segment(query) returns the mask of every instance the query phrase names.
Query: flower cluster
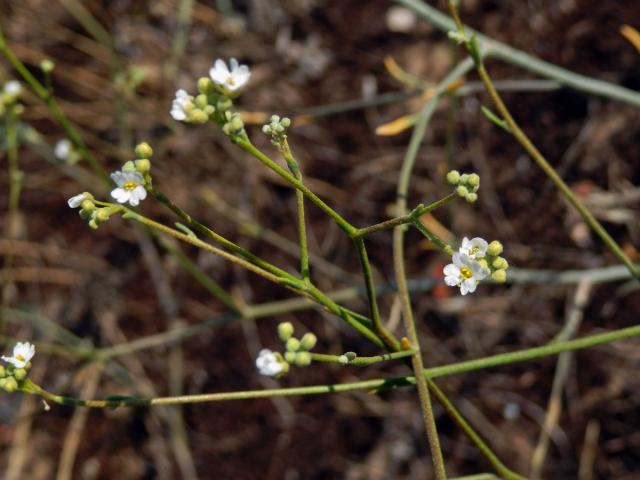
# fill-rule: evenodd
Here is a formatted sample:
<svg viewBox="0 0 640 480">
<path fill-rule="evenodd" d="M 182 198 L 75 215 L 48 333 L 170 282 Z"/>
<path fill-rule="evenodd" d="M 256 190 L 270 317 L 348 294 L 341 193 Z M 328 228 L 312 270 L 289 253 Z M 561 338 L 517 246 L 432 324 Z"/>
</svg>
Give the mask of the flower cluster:
<svg viewBox="0 0 640 480">
<path fill-rule="evenodd" d="M 459 287 L 462 295 L 475 292 L 479 282 L 489 277 L 494 281 L 500 283 L 506 281 L 506 271 L 509 263 L 500 255 L 503 250 L 502 244 L 495 240 L 490 243 L 479 237 L 474 238 L 470 240 L 465 237 L 458 251 L 453 253 L 452 262 L 444 267 L 445 283 L 449 286 Z"/>
<path fill-rule="evenodd" d="M 22 87 L 21 83 L 15 80 L 7 81 L 1 89 L 0 87 L 0 117 L 4 116 L 7 109 L 16 104 L 22 92 Z M 23 106 L 18 106 L 21 108 Z"/>
<path fill-rule="evenodd" d="M 480 184 L 480 179 L 479 175 L 475 173 L 467 174 L 461 174 L 456 170 L 452 170 L 447 173 L 446 178 L 448 183 L 456 187 L 455 192 L 461 197 L 471 203 L 476 201 L 478 197 L 477 194 Z"/>
<path fill-rule="evenodd" d="M 136 206 L 147 197 L 147 190 L 151 185 L 152 181 L 150 173 L 151 165 L 150 158 L 153 154 L 152 148 L 146 143 L 141 143 L 135 147 L 135 153 L 138 158 L 134 161 L 129 161 L 124 164 L 121 170 L 112 173 L 111 178 L 117 186 L 111 192 L 111 197 L 121 204 L 127 203 L 132 206 Z M 73 208 L 81 207 L 79 214 L 82 218 L 88 221 L 91 228 L 98 228 L 100 224 L 105 222 L 115 213 L 120 212 L 123 208 L 118 205 L 99 203 L 104 206 L 98 206 L 92 194 L 88 192 L 84 192 L 68 199 L 68 207 Z"/>
<path fill-rule="evenodd" d="M 232 98 L 236 97 L 238 92 L 249 80 L 251 73 L 248 66 L 241 64 L 233 57 L 228 66 L 223 60 L 217 59 L 209 72 L 209 78 L 203 77 L 198 80 L 198 95 L 194 96 L 182 89 L 177 90 L 170 113 L 175 120 L 190 123 L 200 124 L 213 120 L 224 126 L 232 123 L 232 119 L 226 114 L 232 105 Z M 242 124 L 238 129 L 238 122 L 236 119 L 232 127 L 226 129 L 236 131 L 242 129 Z"/>
<path fill-rule="evenodd" d="M 291 119 L 287 117 L 282 118 L 277 115 L 272 115 L 269 123 L 266 123 L 262 128 L 263 133 L 270 136 L 272 144 L 278 148 L 281 148 L 286 138 L 287 129 L 291 126 Z"/>
<path fill-rule="evenodd" d="M 0 364 L 0 388 L 10 393 L 19 389 L 22 381 L 27 377 L 27 373 L 31 366 L 30 360 L 35 356 L 35 346 L 27 342 L 19 342 L 14 346 L 12 356 L 1 356 L 2 360 L 8 364 L 6 367 Z"/>
<path fill-rule="evenodd" d="M 294 327 L 290 322 L 283 322 L 278 325 L 278 335 L 285 345 L 285 349 L 284 356 L 278 352 L 273 352 L 267 349 L 261 350 L 256 362 L 256 366 L 262 375 L 273 376 L 277 377 L 286 374 L 289 370 L 291 365 L 298 367 L 305 367 L 310 365 L 312 360 L 310 350 L 314 348 L 317 342 L 317 338 L 314 334 L 309 332 L 304 334 L 301 339 L 293 337 Z"/>
</svg>

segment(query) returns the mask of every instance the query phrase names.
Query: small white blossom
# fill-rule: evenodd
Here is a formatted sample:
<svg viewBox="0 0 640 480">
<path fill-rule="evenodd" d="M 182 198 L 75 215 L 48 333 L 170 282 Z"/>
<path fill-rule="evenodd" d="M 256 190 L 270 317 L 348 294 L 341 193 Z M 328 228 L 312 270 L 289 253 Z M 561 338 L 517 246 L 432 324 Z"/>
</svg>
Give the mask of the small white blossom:
<svg viewBox="0 0 640 480">
<path fill-rule="evenodd" d="M 24 368 L 29 362 L 35 354 L 35 346 L 27 342 L 23 343 L 19 341 L 14 347 L 11 357 L 4 356 L 0 357 L 6 362 L 13 364 L 17 368 Z"/>
<path fill-rule="evenodd" d="M 238 61 L 234 58 L 229 61 L 230 69 L 224 61 L 220 59 L 216 60 L 213 67 L 209 71 L 210 76 L 213 81 L 220 86 L 229 91 L 234 91 L 239 89 L 247 83 L 251 74 L 249 67 L 246 65 L 240 65 Z"/>
<path fill-rule="evenodd" d="M 184 89 L 180 89 L 176 91 L 175 99 L 172 102 L 172 107 L 170 113 L 173 118 L 178 121 L 184 121 L 188 119 L 190 111 L 196 106 L 193 103 L 193 96 L 189 95 Z"/>
<path fill-rule="evenodd" d="M 63 160 L 68 160 L 69 156 L 71 152 L 72 146 L 71 142 L 67 138 L 59 140 L 54 147 L 54 154 L 58 159 Z"/>
<path fill-rule="evenodd" d="M 264 349 L 260 351 L 258 356 L 256 360 L 256 366 L 258 369 L 260 374 L 267 376 L 275 376 L 282 372 L 283 368 L 282 364 L 278 360 L 274 353 L 268 349 Z"/>
<path fill-rule="evenodd" d="M 478 283 L 485 278 L 490 273 L 476 261 L 470 258 L 468 255 L 456 252 L 452 256 L 453 263 L 446 265 L 443 270 L 445 277 L 445 283 L 449 286 L 459 286 L 462 296 L 475 291 Z"/>
<path fill-rule="evenodd" d="M 466 237 L 464 237 L 460 248 L 458 253 L 467 255 L 470 259 L 477 260 L 486 256 L 488 245 L 487 241 L 479 237 L 476 237 L 470 240 Z"/>
<path fill-rule="evenodd" d="M 147 195 L 147 192 L 144 186 L 144 180 L 142 175 L 138 172 L 134 172 L 116 171 L 111 174 L 111 179 L 115 182 L 118 187 L 111 192 L 111 196 L 119 203 L 128 203 L 132 206 L 137 206 L 141 200 L 145 199 Z"/>
<path fill-rule="evenodd" d="M 3 89 L 4 93 L 13 97 L 16 97 L 20 95 L 22 91 L 22 87 L 21 83 L 15 80 L 10 80 L 12 81 L 9 81 L 5 84 Z"/>
<path fill-rule="evenodd" d="M 84 193 L 83 193 L 76 195 L 68 199 L 67 203 L 70 208 L 76 208 L 80 207 L 82 203 L 85 199 L 86 197 Z"/>
</svg>

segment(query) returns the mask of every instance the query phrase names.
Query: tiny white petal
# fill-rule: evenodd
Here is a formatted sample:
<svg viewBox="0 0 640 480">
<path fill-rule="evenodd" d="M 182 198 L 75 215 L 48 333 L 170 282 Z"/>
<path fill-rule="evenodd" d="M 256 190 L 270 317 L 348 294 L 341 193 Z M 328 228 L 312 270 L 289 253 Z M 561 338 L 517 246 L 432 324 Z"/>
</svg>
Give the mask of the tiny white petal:
<svg viewBox="0 0 640 480">
<path fill-rule="evenodd" d="M 14 347 L 11 357 L 4 356 L 0 357 L 5 361 L 12 364 L 17 368 L 24 368 L 29 362 L 35 354 L 35 346 L 27 342 L 18 342 Z"/>
<path fill-rule="evenodd" d="M 230 61 L 230 69 L 224 61 L 218 58 L 214 63 L 214 65 L 209 72 L 210 76 L 213 81 L 220 86 L 229 91 L 234 91 L 239 89 L 247 83 L 251 73 L 249 67 L 245 65 L 240 65 L 238 61 L 233 57 Z"/>
<path fill-rule="evenodd" d="M 54 154 L 58 159 L 63 160 L 67 160 L 71 151 L 72 146 L 71 142 L 67 139 L 61 139 L 55 144 L 54 149 Z"/>
<path fill-rule="evenodd" d="M 22 91 L 22 86 L 20 82 L 15 80 L 11 80 L 13 81 L 8 81 L 4 86 L 4 92 L 7 94 L 14 96 L 18 96 Z"/>
<path fill-rule="evenodd" d="M 174 100 L 172 101 L 172 105 L 170 113 L 173 118 L 178 121 L 185 121 L 188 117 L 188 112 L 187 110 L 193 106 L 193 99 L 184 89 L 178 89 L 176 93 Z"/>
<path fill-rule="evenodd" d="M 76 208 L 80 206 L 84 200 L 85 199 L 85 195 L 86 194 L 83 193 L 76 195 L 68 199 L 67 203 L 70 208 Z"/>
<path fill-rule="evenodd" d="M 258 356 L 256 360 L 256 366 L 261 374 L 267 376 L 273 376 L 277 375 L 281 372 L 283 368 L 275 355 L 270 349 L 264 349 L 260 351 Z"/>
<path fill-rule="evenodd" d="M 119 203 L 125 203 L 129 200 L 130 196 L 129 192 L 122 188 L 116 188 L 111 192 L 111 196 Z"/>
</svg>

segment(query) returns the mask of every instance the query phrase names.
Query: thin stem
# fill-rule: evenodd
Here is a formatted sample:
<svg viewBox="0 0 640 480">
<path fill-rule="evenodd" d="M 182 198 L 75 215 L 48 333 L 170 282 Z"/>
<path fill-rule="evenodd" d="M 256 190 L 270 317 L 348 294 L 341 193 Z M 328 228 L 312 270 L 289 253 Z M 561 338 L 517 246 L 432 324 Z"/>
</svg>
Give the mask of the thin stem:
<svg viewBox="0 0 640 480">
<path fill-rule="evenodd" d="M 18 143 L 17 126 L 18 120 L 15 109 L 15 105 L 9 105 L 5 114 L 5 120 L 6 142 L 8 165 L 9 191 L 9 197 L 6 221 L 6 229 L 5 234 L 8 239 L 16 239 L 18 232 L 18 219 L 20 195 L 22 186 L 22 173 L 19 168 L 18 157 Z M 9 289 L 12 284 L 13 280 L 12 270 L 14 257 L 14 246 L 10 245 L 5 255 L 2 274 L 3 280 L 3 285 L 1 303 L 3 307 L 7 306 L 9 299 Z M 0 313 L 0 338 L 3 338 L 4 328 L 4 313 Z"/>
<path fill-rule="evenodd" d="M 360 228 L 352 235 L 352 239 L 363 237 L 378 232 L 391 229 L 397 226 L 414 222 L 414 219 L 418 218 L 423 215 L 431 212 L 447 204 L 459 196 L 454 192 L 445 197 L 427 206 L 421 205 L 408 214 L 397 217 L 368 227 Z"/>
<path fill-rule="evenodd" d="M 435 245 L 442 251 L 450 255 L 453 253 L 453 248 L 446 242 L 441 239 L 424 225 L 419 218 L 414 218 L 412 223 L 415 228 L 426 237 L 429 241 Z"/>
<path fill-rule="evenodd" d="M 297 211 L 298 231 L 300 254 L 300 269 L 302 278 L 305 282 L 309 282 L 310 276 L 309 258 L 304 206 L 304 193 L 300 190 L 296 188 Z M 284 138 L 281 145 L 282 147 L 281 151 L 290 171 L 298 181 L 302 184 L 302 173 L 298 163 L 293 156 L 286 137 Z"/>
<path fill-rule="evenodd" d="M 496 89 L 480 57 L 476 63 L 476 69 L 487 91 L 500 115 L 507 124 L 511 133 L 529 155 L 538 165 L 579 213 L 590 227 L 596 233 L 615 256 L 626 265 L 630 272 L 636 279 L 640 280 L 640 271 L 606 230 L 577 197 L 547 160 L 530 140 L 514 119 Z M 449 7 L 459 32 L 464 33 L 464 27 L 460 19 L 454 2 L 450 0 Z M 471 43 L 467 42 L 467 49 L 471 50 Z"/>
<path fill-rule="evenodd" d="M 357 229 L 329 206 L 297 179 L 281 167 L 274 161 L 254 146 L 247 138 L 237 136 L 232 139 L 238 146 L 256 158 L 273 171 L 303 193 L 306 197 L 334 220 L 339 227 L 349 235 L 350 235 Z"/>
<path fill-rule="evenodd" d="M 386 327 L 382 321 L 379 311 L 377 301 L 377 296 L 371 267 L 363 238 L 356 238 L 354 242 L 360 260 L 363 273 L 365 280 L 365 285 L 369 306 L 370 313 L 373 324 L 374 330 L 390 350 L 395 351 L 400 350 L 400 345 L 398 341 L 390 331 Z"/>
<path fill-rule="evenodd" d="M 106 171 L 90 151 L 79 133 L 73 126 L 64 113 L 50 91 L 36 79 L 21 61 L 17 57 L 9 47 L 7 43 L 1 28 L 0 29 L 0 51 L 14 68 L 30 86 L 34 92 L 47 106 L 51 114 L 64 130 L 66 134 L 93 170 L 105 183 L 109 184 L 109 179 Z"/>
<path fill-rule="evenodd" d="M 232 242 L 205 226 L 175 204 L 164 194 L 150 186 L 146 188 L 157 200 L 168 208 L 184 221 L 188 226 L 201 233 L 208 236 L 228 250 L 241 256 L 248 260 L 255 265 L 275 275 L 286 278 L 295 279 L 295 276 L 264 260 L 238 245 Z"/>
<path fill-rule="evenodd" d="M 374 356 L 358 356 L 347 362 L 340 360 L 346 356 L 344 355 L 336 355 L 315 353 L 311 352 L 310 354 L 313 361 L 329 363 L 337 363 L 346 365 L 350 365 L 362 367 L 369 366 L 373 364 L 393 360 L 409 357 L 416 352 L 413 350 L 405 350 L 403 351 L 395 352 Z"/>
<path fill-rule="evenodd" d="M 466 434 L 470 438 L 474 444 L 491 464 L 499 475 L 505 480 L 525 480 L 525 478 L 511 470 L 505 465 L 501 461 L 462 415 L 448 399 L 444 393 L 440 389 L 432 380 L 427 380 L 429 389 L 435 396 L 445 409 L 450 416 Z"/>
<path fill-rule="evenodd" d="M 575 73 L 540 59 L 508 45 L 497 41 L 472 29 L 465 27 L 466 30 L 475 35 L 485 51 L 486 56 L 493 57 L 515 66 L 549 79 L 555 80 L 560 83 L 578 90 L 615 100 L 639 107 L 640 103 L 640 93 L 611 83 L 595 79 Z M 439 29 L 445 32 L 454 30 L 456 26 L 452 18 L 421 0 L 394 0 L 399 4 L 403 5 Z"/>
</svg>

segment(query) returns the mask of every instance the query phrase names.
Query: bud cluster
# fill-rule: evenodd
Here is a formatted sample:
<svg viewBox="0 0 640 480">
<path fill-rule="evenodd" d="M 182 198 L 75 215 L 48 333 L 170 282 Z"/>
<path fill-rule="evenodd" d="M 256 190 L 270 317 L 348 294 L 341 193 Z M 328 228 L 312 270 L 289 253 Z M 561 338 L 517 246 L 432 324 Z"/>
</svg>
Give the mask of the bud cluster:
<svg viewBox="0 0 640 480">
<path fill-rule="evenodd" d="M 291 125 L 291 119 L 287 117 L 282 118 L 277 115 L 271 115 L 270 122 L 263 125 L 262 130 L 264 134 L 271 136 L 271 140 L 275 147 L 279 147 L 286 138 L 286 134 L 288 129 Z"/>
<path fill-rule="evenodd" d="M 471 203 L 476 201 L 478 197 L 477 194 L 480 184 L 480 177 L 477 173 L 461 174 L 456 170 L 452 170 L 447 173 L 446 178 L 448 183 L 456 187 L 455 192 L 461 197 Z"/>
<path fill-rule="evenodd" d="M 313 333 L 307 332 L 299 339 L 293 336 L 294 332 L 294 326 L 289 322 L 283 322 L 278 325 L 278 332 L 280 339 L 284 342 L 286 350 L 284 354 L 284 358 L 287 363 L 300 367 L 305 367 L 311 364 L 312 359 L 309 351 L 313 349 L 317 342 L 317 338 Z"/>
<path fill-rule="evenodd" d="M 17 103 L 23 90 L 22 85 L 17 80 L 13 80 L 6 82 L 0 90 L 0 118 L 4 116 L 7 111 L 12 108 L 16 114 L 20 114 L 24 107 Z"/>
</svg>

